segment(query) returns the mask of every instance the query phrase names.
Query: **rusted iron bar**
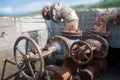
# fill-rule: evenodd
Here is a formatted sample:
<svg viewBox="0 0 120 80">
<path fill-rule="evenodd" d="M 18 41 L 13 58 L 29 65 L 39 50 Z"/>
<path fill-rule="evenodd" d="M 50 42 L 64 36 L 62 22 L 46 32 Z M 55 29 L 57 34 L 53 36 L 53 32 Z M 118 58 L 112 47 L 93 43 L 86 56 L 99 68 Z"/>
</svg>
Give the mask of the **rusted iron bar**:
<svg viewBox="0 0 120 80">
<path fill-rule="evenodd" d="M 3 61 L 10 63 L 14 65 L 16 65 L 16 63 L 9 60 L 10 59 L 6 59 Z"/>
<path fill-rule="evenodd" d="M 6 59 L 2 61 L 4 62 L 2 73 L 1 80 L 8 80 L 12 78 L 13 77 L 14 77 L 20 73 L 19 71 L 5 78 L 4 79 L 5 70 L 7 62 L 12 64 L 15 65 L 16 65 L 16 63 L 9 60 L 10 59 Z"/>
<path fill-rule="evenodd" d="M 3 80 L 8 80 L 14 77 L 20 73 L 19 71 L 13 74 L 8 77 L 4 78 L 6 79 L 0 79 Z"/>
</svg>

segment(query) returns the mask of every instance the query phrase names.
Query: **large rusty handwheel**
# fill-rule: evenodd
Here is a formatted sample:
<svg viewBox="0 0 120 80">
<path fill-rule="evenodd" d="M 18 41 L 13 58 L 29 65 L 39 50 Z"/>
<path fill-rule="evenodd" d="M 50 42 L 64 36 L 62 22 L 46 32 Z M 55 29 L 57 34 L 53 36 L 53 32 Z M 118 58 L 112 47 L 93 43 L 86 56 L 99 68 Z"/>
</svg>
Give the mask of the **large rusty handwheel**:
<svg viewBox="0 0 120 80">
<path fill-rule="evenodd" d="M 65 57 L 70 55 L 70 46 L 69 41 L 66 37 L 60 36 L 54 36 L 50 38 L 47 40 L 47 46 L 50 47 L 48 46 L 52 46 L 56 47 L 56 51 L 54 52 L 57 54 L 53 54 L 56 55 L 57 58 L 63 60 L 65 59 Z"/>
<path fill-rule="evenodd" d="M 88 64 L 86 63 L 90 62 L 93 57 L 93 52 L 90 46 L 87 42 L 83 41 L 76 41 L 78 42 L 74 42 L 71 46 L 70 50 L 70 54 L 73 60 L 77 63 L 81 65 Z"/>
<path fill-rule="evenodd" d="M 109 45 L 107 41 L 107 40 L 100 36 L 95 34 L 88 34 L 90 35 L 86 35 L 82 37 L 82 41 L 83 40 L 89 43 L 90 44 L 91 44 L 96 47 L 98 47 L 93 51 L 94 53 L 94 57 L 97 58 L 105 58 L 107 56 Z M 99 44 L 98 45 L 98 43 L 99 43 Z"/>
<path fill-rule="evenodd" d="M 41 53 L 41 49 L 40 51 L 39 47 L 35 41 L 31 38 L 27 36 L 21 36 L 18 38 L 17 39 L 14 45 L 14 56 L 15 62 L 17 66 L 17 67 L 24 77 L 30 80 L 34 80 L 38 78 L 39 77 L 41 77 L 44 71 L 44 62 L 43 57 Z M 31 51 L 36 50 L 37 53 L 34 53 Z M 36 64 L 37 62 L 37 66 L 36 68 Z M 30 48 L 31 47 L 33 48 Z"/>
</svg>

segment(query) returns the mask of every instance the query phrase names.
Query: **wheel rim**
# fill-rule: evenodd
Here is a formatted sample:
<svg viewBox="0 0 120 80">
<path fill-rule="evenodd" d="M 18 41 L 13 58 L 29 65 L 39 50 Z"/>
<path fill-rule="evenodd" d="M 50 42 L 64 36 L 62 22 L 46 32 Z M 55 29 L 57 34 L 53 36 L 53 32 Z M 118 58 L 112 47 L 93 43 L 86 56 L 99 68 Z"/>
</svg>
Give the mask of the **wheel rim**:
<svg viewBox="0 0 120 80">
<path fill-rule="evenodd" d="M 36 79 L 39 75 L 41 77 L 44 71 L 44 62 L 43 57 L 41 53 L 41 50 L 40 50 L 38 45 L 37 44 L 32 38 L 25 36 L 20 36 L 16 41 L 14 45 L 14 56 L 15 62 L 17 66 L 17 67 L 21 73 L 22 73 L 25 78 L 30 79 Z M 38 55 L 38 57 L 36 58 L 31 57 L 28 53 L 30 53 L 30 49 L 28 49 L 28 47 L 29 43 L 33 44 L 34 48 L 36 49 L 38 53 L 36 55 Z M 33 71 L 33 66 L 31 65 L 33 65 L 38 62 L 39 62 L 39 69 L 37 73 L 34 68 L 34 70 Z M 30 74 L 32 75 L 28 75 L 26 71 L 23 69 L 26 67 L 28 67 L 28 70 L 30 70 Z M 20 42 L 21 44 L 23 42 L 25 45 L 25 47 L 21 46 Z M 36 54 L 33 54 L 33 52 L 30 54 L 34 55 Z M 20 59 L 18 59 L 19 56 Z"/>
<path fill-rule="evenodd" d="M 82 65 L 86 64 L 91 61 L 91 60 L 93 57 L 93 52 L 90 46 L 87 42 L 83 41 L 76 41 L 78 42 L 74 42 L 71 46 L 70 50 L 70 54 L 73 60 L 77 63 Z"/>
<path fill-rule="evenodd" d="M 88 39 L 92 39 L 100 42 L 101 43 L 101 47 L 99 49 L 95 50 L 94 51 L 94 57 L 97 58 L 105 58 L 107 56 L 108 52 L 109 45 L 107 41 L 107 40 L 102 37 L 98 35 L 92 34 L 88 35 L 86 35 L 82 37 L 82 40 L 87 41 Z"/>
</svg>

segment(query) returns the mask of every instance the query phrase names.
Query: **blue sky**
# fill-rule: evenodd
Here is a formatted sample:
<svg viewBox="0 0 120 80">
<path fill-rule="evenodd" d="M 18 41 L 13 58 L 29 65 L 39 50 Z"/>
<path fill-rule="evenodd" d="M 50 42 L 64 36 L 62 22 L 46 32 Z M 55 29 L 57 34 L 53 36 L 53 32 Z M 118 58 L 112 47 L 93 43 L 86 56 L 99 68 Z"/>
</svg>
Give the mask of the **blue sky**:
<svg viewBox="0 0 120 80">
<path fill-rule="evenodd" d="M 102 0 L 0 0 L 0 14 L 7 14 L 11 15 L 18 14 L 28 13 L 41 10 L 45 5 L 50 5 L 57 2 L 60 2 L 68 6 L 71 6 L 85 4 L 92 4 L 100 1 Z"/>
</svg>

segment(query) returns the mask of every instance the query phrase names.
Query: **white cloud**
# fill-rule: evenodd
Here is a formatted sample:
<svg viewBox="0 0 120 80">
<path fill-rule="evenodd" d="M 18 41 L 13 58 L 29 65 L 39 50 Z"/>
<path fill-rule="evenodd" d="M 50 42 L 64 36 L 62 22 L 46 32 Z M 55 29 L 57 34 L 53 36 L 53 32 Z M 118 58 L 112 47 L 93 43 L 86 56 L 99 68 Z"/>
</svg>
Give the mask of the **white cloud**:
<svg viewBox="0 0 120 80">
<path fill-rule="evenodd" d="M 8 7 L 4 7 L 0 8 L 0 13 L 5 14 L 13 14 L 13 11 L 11 7 L 7 6 Z"/>
<path fill-rule="evenodd" d="M 35 1 L 37 2 L 28 3 L 30 4 L 23 5 L 19 7 L 15 8 L 14 12 L 18 14 L 21 13 L 25 13 L 37 11 L 41 10 L 46 4 L 46 2 L 44 1 Z M 49 1 L 48 3 L 50 4 Z"/>
<path fill-rule="evenodd" d="M 17 14 L 22 14 L 36 11 L 40 11 L 45 5 L 50 5 L 51 3 L 50 2 L 42 1 L 35 1 L 37 2 L 33 2 L 23 5 L 22 5 L 18 7 L 19 6 L 12 8 L 14 7 L 6 6 L 8 7 L 4 7 L 4 6 L 0 8 L 0 15 L 1 13 L 4 14 L 8 14 L 12 15 Z"/>
</svg>

